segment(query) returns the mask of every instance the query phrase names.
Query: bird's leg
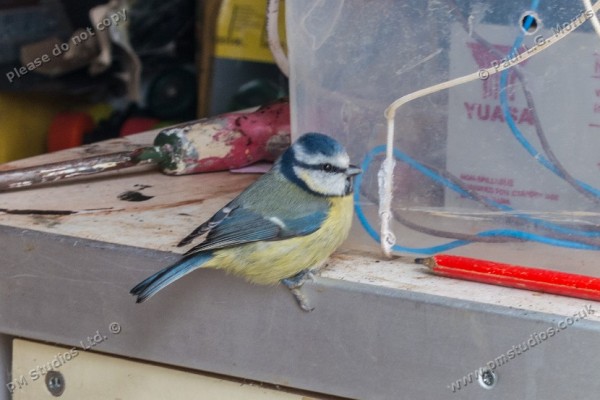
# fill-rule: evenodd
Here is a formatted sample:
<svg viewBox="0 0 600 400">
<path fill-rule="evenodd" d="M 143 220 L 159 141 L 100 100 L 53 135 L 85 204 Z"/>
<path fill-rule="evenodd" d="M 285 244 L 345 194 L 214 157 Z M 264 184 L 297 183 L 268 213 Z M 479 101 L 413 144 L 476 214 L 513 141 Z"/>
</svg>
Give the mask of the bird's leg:
<svg viewBox="0 0 600 400">
<path fill-rule="evenodd" d="M 285 279 L 281 280 L 281 283 L 287 287 L 293 295 L 299 306 L 303 311 L 308 312 L 315 310 L 308 303 L 306 296 L 301 292 L 301 288 L 305 282 L 309 279 L 313 279 L 314 277 L 311 271 L 307 269 L 305 269 L 293 276 Z"/>
<path fill-rule="evenodd" d="M 305 269 L 294 275 L 288 278 L 286 278 L 281 281 L 284 285 L 290 289 L 296 288 L 300 288 L 308 279 L 313 280 L 314 276 L 312 270 Z"/>
</svg>

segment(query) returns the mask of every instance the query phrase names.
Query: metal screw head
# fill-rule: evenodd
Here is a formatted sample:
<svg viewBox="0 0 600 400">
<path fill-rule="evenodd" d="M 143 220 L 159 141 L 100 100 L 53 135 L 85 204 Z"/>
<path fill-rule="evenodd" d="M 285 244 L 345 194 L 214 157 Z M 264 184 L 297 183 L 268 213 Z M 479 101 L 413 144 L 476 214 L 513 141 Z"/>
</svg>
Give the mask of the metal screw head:
<svg viewBox="0 0 600 400">
<path fill-rule="evenodd" d="M 496 373 L 490 369 L 486 368 L 481 368 L 478 375 L 477 380 L 481 387 L 488 390 L 492 389 L 496 384 L 498 380 Z"/>
<path fill-rule="evenodd" d="M 48 390 L 53 396 L 57 397 L 61 396 L 64 392 L 65 388 L 65 381 L 64 377 L 60 372 L 52 370 L 47 373 L 45 377 L 45 383 Z"/>
</svg>

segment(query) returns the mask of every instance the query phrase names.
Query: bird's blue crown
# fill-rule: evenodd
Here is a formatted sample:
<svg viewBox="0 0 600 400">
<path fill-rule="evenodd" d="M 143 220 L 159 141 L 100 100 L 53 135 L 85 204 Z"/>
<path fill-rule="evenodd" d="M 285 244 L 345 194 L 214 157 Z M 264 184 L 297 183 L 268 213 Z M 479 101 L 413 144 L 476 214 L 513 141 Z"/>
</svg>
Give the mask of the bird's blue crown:
<svg viewBox="0 0 600 400">
<path fill-rule="evenodd" d="M 342 145 L 334 139 L 323 134 L 317 133 L 307 133 L 299 138 L 294 145 L 301 145 L 308 154 L 316 154 L 320 153 L 326 156 L 332 156 L 345 151 Z"/>
</svg>

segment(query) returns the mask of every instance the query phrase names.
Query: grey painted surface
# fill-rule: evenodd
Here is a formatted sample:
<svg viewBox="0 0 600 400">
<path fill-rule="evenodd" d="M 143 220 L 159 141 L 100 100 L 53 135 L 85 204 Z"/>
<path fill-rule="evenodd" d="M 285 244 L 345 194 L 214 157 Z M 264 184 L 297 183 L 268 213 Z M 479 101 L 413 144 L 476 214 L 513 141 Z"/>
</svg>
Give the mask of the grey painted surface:
<svg viewBox="0 0 600 400">
<path fill-rule="evenodd" d="M 537 333 L 557 324 L 563 317 L 374 286 L 320 278 L 304 287 L 316 309 L 311 314 L 300 311 L 285 288 L 253 286 L 217 271 L 200 270 L 172 285 L 144 304 L 137 305 L 127 291 L 138 281 L 176 259 L 176 255 L 0 226 L 0 333 L 78 347 L 98 331 L 107 338 L 93 350 L 342 396 L 367 399 L 595 399 L 600 391 L 600 358 L 595 354 L 600 347 L 600 322 L 580 321 L 497 368 L 498 384 L 489 391 L 474 383 L 454 393 L 447 387 L 454 381 L 484 365 Z M 120 323 L 121 333 L 111 335 L 109 327 L 112 322 Z"/>
</svg>

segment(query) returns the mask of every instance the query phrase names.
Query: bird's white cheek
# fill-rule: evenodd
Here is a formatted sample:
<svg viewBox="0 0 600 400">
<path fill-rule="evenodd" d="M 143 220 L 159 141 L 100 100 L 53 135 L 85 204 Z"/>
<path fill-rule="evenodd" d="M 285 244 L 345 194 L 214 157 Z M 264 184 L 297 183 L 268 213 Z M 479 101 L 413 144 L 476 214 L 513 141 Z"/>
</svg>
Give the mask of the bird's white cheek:
<svg viewBox="0 0 600 400">
<path fill-rule="evenodd" d="M 346 184 L 345 179 L 336 174 L 333 174 L 321 171 L 307 171 L 297 168 L 295 171 L 297 175 L 308 187 L 308 188 L 317 193 L 328 196 L 341 196 L 345 194 Z"/>
<path fill-rule="evenodd" d="M 295 169 L 295 171 L 300 180 L 302 180 L 310 189 L 315 190 L 315 187 L 317 183 L 314 178 L 311 174 L 303 170 L 297 169 Z"/>
</svg>

